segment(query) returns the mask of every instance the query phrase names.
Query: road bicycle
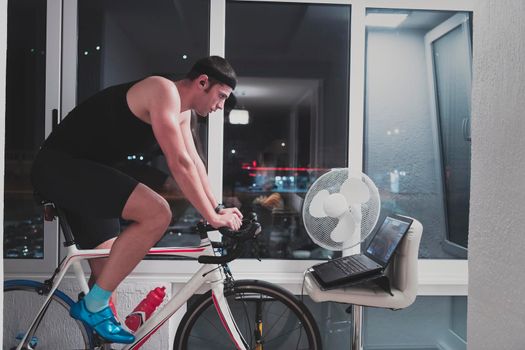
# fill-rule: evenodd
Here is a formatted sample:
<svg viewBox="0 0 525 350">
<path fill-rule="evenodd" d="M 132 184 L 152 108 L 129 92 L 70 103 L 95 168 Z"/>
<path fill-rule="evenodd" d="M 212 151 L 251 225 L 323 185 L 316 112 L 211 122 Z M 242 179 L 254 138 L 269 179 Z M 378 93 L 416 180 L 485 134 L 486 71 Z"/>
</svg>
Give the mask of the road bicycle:
<svg viewBox="0 0 525 350">
<path fill-rule="evenodd" d="M 321 338 L 317 325 L 311 313 L 301 301 L 288 291 L 274 284 L 257 280 L 235 280 L 227 264 L 242 254 L 245 243 L 258 238 L 261 228 L 254 213 L 245 218 L 239 232 L 221 228 L 222 241 L 212 241 L 207 234 L 215 229 L 204 223 L 199 223 L 195 229 L 201 237 L 199 246 L 151 248 L 147 256 L 181 256 L 196 259 L 202 266 L 187 282 L 182 289 L 164 304 L 143 324 L 135 332 L 135 343 L 124 345 L 123 350 L 138 349 L 183 305 L 203 286 L 207 289 L 188 309 L 181 321 L 176 333 L 173 349 L 215 349 L 263 350 L 290 349 L 322 349 Z M 28 280 L 8 280 L 4 282 L 4 305 L 22 301 L 23 307 L 14 315 L 4 315 L 4 349 L 30 350 L 40 349 L 111 349 L 111 345 L 96 335 L 90 327 L 70 317 L 69 310 L 74 300 L 58 288 L 68 269 L 73 269 L 80 297 L 87 293 L 89 289 L 81 262 L 85 260 L 107 257 L 110 249 L 78 249 L 63 211 L 47 201 L 44 216 L 47 221 L 58 218 L 64 237 L 67 254 L 49 279 L 43 282 Z M 60 322 L 68 322 L 67 333 L 56 324 Z"/>
</svg>

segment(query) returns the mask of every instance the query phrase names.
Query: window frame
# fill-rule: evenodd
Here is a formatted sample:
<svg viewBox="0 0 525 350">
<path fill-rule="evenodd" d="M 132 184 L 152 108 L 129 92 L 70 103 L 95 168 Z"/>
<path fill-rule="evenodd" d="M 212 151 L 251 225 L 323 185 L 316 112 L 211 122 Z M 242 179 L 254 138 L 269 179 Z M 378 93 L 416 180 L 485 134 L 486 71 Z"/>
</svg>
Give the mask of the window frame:
<svg viewBox="0 0 525 350">
<path fill-rule="evenodd" d="M 61 79 L 61 42 L 63 26 L 62 25 L 62 0 L 47 0 L 46 15 L 46 58 L 45 81 L 45 137 L 48 136 L 52 129 L 52 110 L 57 109 L 61 115 Z M 17 277 L 20 273 L 30 273 L 34 274 L 51 272 L 58 265 L 58 225 L 57 221 L 50 222 L 44 221 L 44 259 L 4 259 L 4 274 L 6 278 L 16 274 Z"/>
<path fill-rule="evenodd" d="M 379 8 L 386 9 L 398 9 L 464 11 L 474 13 L 474 0 L 443 0 L 439 2 L 430 0 L 227 0 L 249 2 L 324 4 L 341 4 L 351 6 L 351 25 L 350 68 L 348 165 L 363 170 L 364 120 L 365 72 L 365 16 L 367 9 Z M 59 52 L 62 43 L 62 55 L 58 54 L 48 68 L 54 67 L 56 76 L 60 76 L 60 64 L 62 58 L 62 80 L 55 89 L 63 94 L 52 98 L 56 101 L 61 101 L 62 110 L 69 110 L 75 105 L 77 33 L 77 1 L 48 0 L 48 6 L 57 6 L 56 13 L 52 19 L 48 19 L 48 41 L 52 34 L 58 42 L 56 47 L 47 49 L 50 61 L 52 52 Z M 468 295 L 468 275 L 467 260 L 419 259 L 419 295 Z M 295 293 L 300 294 L 305 270 L 319 261 L 315 260 L 277 260 L 267 259 L 260 262 L 255 259 L 244 259 L 229 264 L 238 278 L 259 278 L 283 285 Z M 215 154 L 207 160 L 211 188 L 217 198 L 222 198 L 223 184 L 223 167 L 224 115 L 222 111 L 216 111 L 209 121 L 208 138 L 208 154 Z M 148 260 L 140 263 L 132 274 L 133 278 L 156 279 L 162 278 L 175 283 L 184 283 L 191 274 L 200 267 L 193 261 L 182 261 Z M 226 0 L 210 0 L 210 55 L 225 55 Z M 35 273 L 52 271 L 53 266 L 46 264 L 36 272 L 34 263 L 14 260 L 18 266 L 15 270 L 9 260 L 4 260 L 6 273 L 17 272 Z M 46 226 L 45 243 L 57 247 L 58 227 L 55 222 Z M 46 135 L 50 130 L 51 117 L 46 113 Z M 50 31 L 49 25 L 58 27 Z M 47 78 L 54 75 L 48 71 Z M 355 248 L 345 254 L 353 252 L 359 248 Z M 51 111 L 46 102 L 47 111 Z M 61 14 L 62 2 L 64 6 Z"/>
</svg>

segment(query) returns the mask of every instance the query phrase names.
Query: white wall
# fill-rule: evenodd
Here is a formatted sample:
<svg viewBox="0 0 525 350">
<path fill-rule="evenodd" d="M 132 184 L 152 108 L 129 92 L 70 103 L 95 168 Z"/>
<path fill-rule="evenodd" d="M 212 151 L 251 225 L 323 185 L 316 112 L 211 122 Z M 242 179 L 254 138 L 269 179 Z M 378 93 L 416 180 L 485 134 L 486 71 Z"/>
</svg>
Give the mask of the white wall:
<svg viewBox="0 0 525 350">
<path fill-rule="evenodd" d="M 6 60 L 7 38 L 7 0 L 0 0 L 0 193 L 4 194 L 4 164 L 5 128 L 5 103 L 6 71 Z M 0 200 L 0 222 L 3 228 L 3 194 Z M 0 296 L 0 309 L 3 309 L 3 283 Z M 3 264 L 0 264 L 0 277 L 3 282 Z M 3 312 L 0 315 L 0 329 L 3 329 Z M 3 253 L 3 240 L 0 241 L 0 249 Z M 3 331 L 0 334 L 0 343 L 2 343 Z M 3 235 L 3 229 L 2 232 L 2 237 Z"/>
<path fill-rule="evenodd" d="M 475 350 L 515 350 L 524 348 L 525 334 L 525 274 L 523 253 L 525 246 L 524 212 L 525 194 L 525 105 L 525 2 L 521 0 L 477 0 L 474 21 L 474 83 L 473 87 L 471 209 L 470 220 L 469 267 L 468 348 Z"/>
</svg>

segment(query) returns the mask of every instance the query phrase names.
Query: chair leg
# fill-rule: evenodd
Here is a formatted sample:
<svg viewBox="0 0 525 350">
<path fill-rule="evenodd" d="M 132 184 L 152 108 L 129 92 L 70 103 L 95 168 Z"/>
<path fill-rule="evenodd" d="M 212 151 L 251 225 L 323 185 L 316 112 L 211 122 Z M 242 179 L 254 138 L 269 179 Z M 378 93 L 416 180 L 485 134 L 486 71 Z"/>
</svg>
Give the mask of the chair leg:
<svg viewBox="0 0 525 350">
<path fill-rule="evenodd" d="M 352 343 L 351 350 L 363 350 L 362 339 L 362 334 L 363 312 L 363 307 L 358 305 L 352 305 L 352 328 L 351 341 Z"/>
</svg>

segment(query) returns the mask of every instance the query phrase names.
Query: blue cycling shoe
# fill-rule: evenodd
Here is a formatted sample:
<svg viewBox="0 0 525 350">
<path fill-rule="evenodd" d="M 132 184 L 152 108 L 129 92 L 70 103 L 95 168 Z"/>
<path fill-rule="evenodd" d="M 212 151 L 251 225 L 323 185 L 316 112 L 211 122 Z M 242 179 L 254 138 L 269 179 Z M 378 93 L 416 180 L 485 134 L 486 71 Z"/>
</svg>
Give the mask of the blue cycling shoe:
<svg viewBox="0 0 525 350">
<path fill-rule="evenodd" d="M 85 301 L 82 299 L 73 305 L 70 310 L 71 317 L 82 321 L 95 330 L 97 334 L 106 340 L 115 343 L 122 343 L 129 344 L 134 342 L 135 338 L 132 334 L 126 331 L 116 319 L 109 306 L 98 312 L 93 313 L 86 309 Z"/>
</svg>

